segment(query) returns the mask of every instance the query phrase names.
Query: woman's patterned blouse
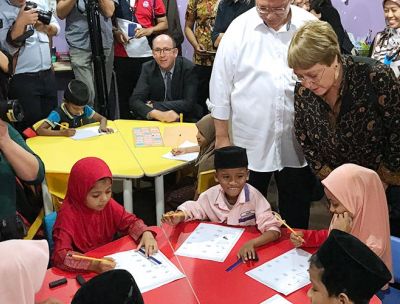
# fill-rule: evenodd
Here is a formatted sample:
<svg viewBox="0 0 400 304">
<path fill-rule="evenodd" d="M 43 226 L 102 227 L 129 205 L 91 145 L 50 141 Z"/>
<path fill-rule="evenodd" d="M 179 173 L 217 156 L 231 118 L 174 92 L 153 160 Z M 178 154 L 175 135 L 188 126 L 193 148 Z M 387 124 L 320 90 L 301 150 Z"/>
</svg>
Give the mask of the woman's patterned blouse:
<svg viewBox="0 0 400 304">
<path fill-rule="evenodd" d="M 209 54 L 200 56 L 194 52 L 193 60 L 195 64 L 199 65 L 208 66 L 212 66 L 214 59 L 216 50 L 213 45 L 211 38 L 211 34 L 214 26 L 216 16 L 217 8 L 219 1 L 215 0 L 189 0 L 188 3 L 186 13 L 186 19 L 190 19 L 195 20 L 194 29 L 194 34 L 198 43 L 203 45 L 206 50 L 210 52 Z"/>
<path fill-rule="evenodd" d="M 295 130 L 296 136 L 303 149 L 307 161 L 320 178 L 324 178 L 335 168 L 345 163 L 354 163 L 375 170 L 386 184 L 400 185 L 400 85 L 392 70 L 387 66 L 369 58 L 349 56 L 343 56 L 343 79 L 339 95 L 340 111 L 336 117 L 332 115 L 331 109 L 325 101 L 297 82 L 295 89 Z"/>
</svg>

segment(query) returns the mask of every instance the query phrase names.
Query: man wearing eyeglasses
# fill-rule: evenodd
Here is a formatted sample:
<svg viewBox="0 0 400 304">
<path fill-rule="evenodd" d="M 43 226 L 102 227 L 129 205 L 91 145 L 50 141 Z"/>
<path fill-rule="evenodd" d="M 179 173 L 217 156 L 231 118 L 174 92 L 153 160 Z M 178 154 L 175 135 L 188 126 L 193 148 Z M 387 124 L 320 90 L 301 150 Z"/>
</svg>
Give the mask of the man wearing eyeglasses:
<svg viewBox="0 0 400 304">
<path fill-rule="evenodd" d="M 196 76 L 193 72 L 194 64 L 185 58 L 178 56 L 178 50 L 172 37 L 166 34 L 162 34 L 153 39 L 153 47 L 152 51 L 154 60 L 152 60 L 143 64 L 140 76 L 129 102 L 131 113 L 135 119 L 143 119 L 156 120 L 164 122 L 173 122 L 179 120 L 179 114 L 183 113 L 185 118 L 193 118 L 192 112 L 195 106 L 198 80 Z"/>
<path fill-rule="evenodd" d="M 215 122 L 216 134 L 216 148 L 227 146 L 232 144 L 246 148 L 248 156 L 250 173 L 249 182 L 266 196 L 269 180 L 274 174 L 279 194 L 279 211 L 288 224 L 297 228 L 308 228 L 309 206 L 316 179 L 307 165 L 301 149 L 294 135 L 294 85 L 293 72 L 287 65 L 287 53 L 289 44 L 294 33 L 307 21 L 316 19 L 312 14 L 298 7 L 290 5 L 290 0 L 256 0 L 256 7 L 235 19 L 226 32 L 220 43 L 214 64 L 210 85 L 210 99 L 209 106 Z M 228 120 L 232 123 L 231 137 L 228 132 Z"/>
</svg>

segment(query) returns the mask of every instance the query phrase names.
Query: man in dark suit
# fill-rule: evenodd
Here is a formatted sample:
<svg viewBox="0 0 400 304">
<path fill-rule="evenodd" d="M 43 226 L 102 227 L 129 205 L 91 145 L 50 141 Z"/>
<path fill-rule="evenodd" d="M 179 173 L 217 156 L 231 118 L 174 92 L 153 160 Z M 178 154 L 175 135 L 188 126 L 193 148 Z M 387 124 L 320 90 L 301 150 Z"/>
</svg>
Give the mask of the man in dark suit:
<svg viewBox="0 0 400 304">
<path fill-rule="evenodd" d="M 178 56 L 178 51 L 175 43 L 172 37 L 162 33 L 153 40 L 153 60 L 143 64 L 141 74 L 129 102 L 132 115 L 137 119 L 141 119 L 158 120 L 164 122 L 173 122 L 179 120 L 179 114 L 183 113 L 185 120 L 193 121 L 196 116 L 195 110 L 196 106 L 197 78 L 195 73 L 193 72 L 194 64 L 185 58 Z"/>
</svg>

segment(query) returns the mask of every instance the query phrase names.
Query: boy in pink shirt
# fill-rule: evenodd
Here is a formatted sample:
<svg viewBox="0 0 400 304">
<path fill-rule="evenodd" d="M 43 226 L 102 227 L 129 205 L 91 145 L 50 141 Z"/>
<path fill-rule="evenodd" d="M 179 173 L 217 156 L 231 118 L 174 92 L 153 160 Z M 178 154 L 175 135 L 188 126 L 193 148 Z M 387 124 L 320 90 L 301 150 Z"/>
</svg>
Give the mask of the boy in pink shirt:
<svg viewBox="0 0 400 304">
<path fill-rule="evenodd" d="M 162 222 L 172 225 L 175 225 L 183 221 L 200 220 L 209 220 L 212 222 L 225 223 L 229 225 L 249 226 L 256 225 L 261 235 L 245 243 L 240 249 L 238 253 L 238 258 L 242 258 L 245 261 L 256 258 L 255 248 L 275 240 L 280 236 L 280 224 L 275 218 L 271 210 L 270 204 L 258 190 L 246 183 L 249 172 L 247 168 L 248 162 L 245 149 L 235 146 L 229 146 L 215 150 L 215 157 L 214 162 L 216 171 L 215 178 L 219 184 L 202 193 L 197 201 L 188 201 L 179 206 L 177 211 L 172 211 L 163 215 Z"/>
</svg>

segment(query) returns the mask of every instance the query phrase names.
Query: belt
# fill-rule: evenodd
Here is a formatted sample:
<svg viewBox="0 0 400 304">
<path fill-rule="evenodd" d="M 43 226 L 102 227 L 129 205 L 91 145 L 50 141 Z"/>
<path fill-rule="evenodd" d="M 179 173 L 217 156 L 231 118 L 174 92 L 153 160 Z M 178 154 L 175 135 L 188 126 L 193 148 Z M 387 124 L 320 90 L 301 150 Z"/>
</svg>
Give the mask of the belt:
<svg viewBox="0 0 400 304">
<path fill-rule="evenodd" d="M 52 71 L 51 68 L 50 69 L 38 71 L 39 72 L 29 72 L 17 74 L 16 75 L 34 76 L 35 76 L 39 77 L 48 73 Z"/>
</svg>

